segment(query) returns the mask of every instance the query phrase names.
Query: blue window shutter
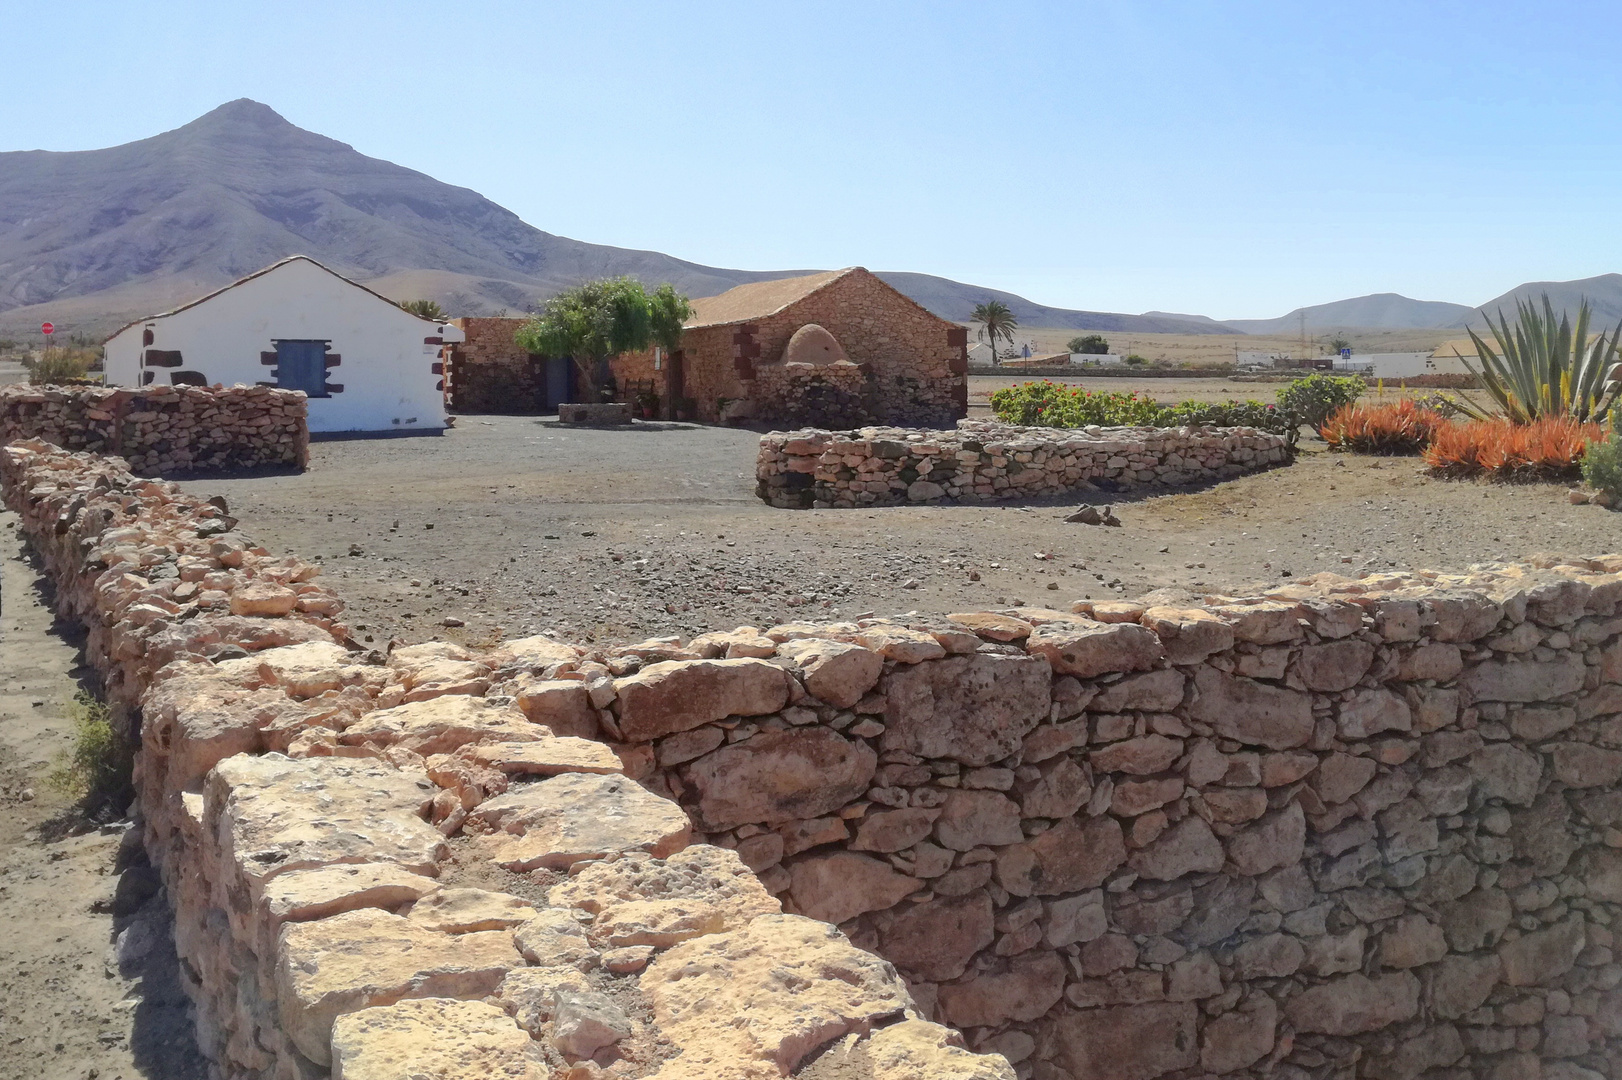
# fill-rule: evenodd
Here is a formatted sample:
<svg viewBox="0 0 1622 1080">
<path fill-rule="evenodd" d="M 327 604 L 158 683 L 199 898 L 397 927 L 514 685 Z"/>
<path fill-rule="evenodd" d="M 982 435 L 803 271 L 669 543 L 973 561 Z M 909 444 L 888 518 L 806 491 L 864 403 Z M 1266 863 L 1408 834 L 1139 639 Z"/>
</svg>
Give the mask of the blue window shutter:
<svg viewBox="0 0 1622 1080">
<path fill-rule="evenodd" d="M 327 342 L 323 340 L 278 340 L 274 342 L 276 349 L 276 385 L 280 388 L 305 391 L 310 398 L 326 397 L 326 365 L 325 361 Z"/>
</svg>

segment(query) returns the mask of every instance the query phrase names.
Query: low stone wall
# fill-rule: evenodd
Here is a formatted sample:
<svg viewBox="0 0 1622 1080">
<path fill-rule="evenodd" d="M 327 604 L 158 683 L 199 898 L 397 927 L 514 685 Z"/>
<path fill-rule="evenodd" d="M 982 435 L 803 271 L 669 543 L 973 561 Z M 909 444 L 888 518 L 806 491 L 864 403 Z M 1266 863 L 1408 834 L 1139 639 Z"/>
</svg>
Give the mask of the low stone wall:
<svg viewBox="0 0 1622 1080">
<path fill-rule="evenodd" d="M 1072 613 L 1041 609 L 738 630 L 595 651 L 534 637 L 475 654 L 444 643 L 397 648 L 386 660 L 345 652 L 280 592 L 281 616 L 171 612 L 149 599 L 214 559 L 200 583 L 243 604 L 270 557 L 251 548 L 197 548 L 211 516 L 166 485 L 121 478 L 87 457 L 24 446 L 0 458 L 0 480 L 74 609 L 124 631 L 89 650 L 93 661 L 148 683 L 139 774 L 143 827 L 177 909 L 177 937 L 206 1045 L 226 1076 L 397 1076 L 378 1063 L 405 1058 L 434 1075 L 596 1076 L 584 1062 L 662 1079 L 791 1076 L 824 1047 L 809 1076 L 972 1078 L 1034 1080 L 1191 1080 L 1195 1077 L 1592 1080 L 1622 1074 L 1622 972 L 1613 931 L 1622 910 L 1622 558 L 1543 557 L 1456 574 L 1327 575 L 1184 609 L 1078 601 Z M 136 657 L 166 641 L 171 662 Z M 952 1025 L 980 1057 L 951 1046 Z"/>
<path fill-rule="evenodd" d="M 827 921 L 899 967 L 921 1009 L 1039 1080 L 1107 1080 L 1225 1076 L 1596 1080 L 1622 1071 L 1622 971 L 1613 940 L 1622 898 L 1622 556 L 1491 567 L 1463 575 L 1321 576 L 1262 594 L 1180 609 L 1078 603 L 1079 613 L 1024 609 L 923 620 L 784 625 L 620 651 L 610 704 L 614 736 L 646 747 L 644 784 L 679 799 L 708 843 L 735 850 L 790 911 Z"/>
<path fill-rule="evenodd" d="M 142 475 L 286 465 L 304 469 L 308 460 L 307 398 L 303 392 L 242 385 L 228 387 L 154 386 L 139 390 L 101 387 L 38 387 L 17 384 L 0 386 L 0 444 L 21 439 L 39 439 L 72 450 L 87 450 L 124 457 L 133 471 Z"/>
<path fill-rule="evenodd" d="M 787 913 L 732 851 L 692 842 L 692 827 L 680 807 L 627 779 L 621 750 L 640 762 L 648 753 L 569 734 L 598 725 L 581 650 L 542 639 L 508 642 L 482 656 L 439 643 L 395 649 L 387 659 L 354 651 L 311 565 L 274 557 L 234 535 L 217 507 L 129 474 L 120 463 L 33 442 L 0 449 L 0 488 L 57 584 L 62 612 L 90 626 L 87 659 L 106 675 L 112 701 L 140 721 L 136 819 L 172 910 L 183 983 L 194 1004 L 198 1041 L 216 1077 L 297 1080 L 341 1075 L 346 1080 L 645 1077 L 661 1080 L 755 1080 L 788 1075 L 812 1055 L 827 1073 L 888 1079 L 1013 1080 L 1005 1061 L 964 1051 L 956 1034 L 921 1017 L 893 966 L 856 948 L 830 925 Z M 558 713 L 557 732 L 531 720 L 524 706 Z M 566 693 L 551 692 L 551 674 L 564 675 Z M 520 702 L 509 690 L 538 686 Z"/>
<path fill-rule="evenodd" d="M 632 423 L 631 407 L 628 403 L 612 402 L 610 403 L 567 403 L 558 405 L 558 414 L 560 422 L 573 424 L 594 425 L 628 425 Z"/>
<path fill-rule="evenodd" d="M 988 501 L 1058 494 L 1094 486 L 1124 488 L 1145 484 L 1180 485 L 1230 477 L 1290 461 L 1291 448 L 1286 437 L 1246 428 L 1084 428 L 1075 430 L 1016 426 L 965 420 L 954 430 L 935 431 L 874 427 L 851 431 L 803 430 L 762 435 L 757 462 L 757 496 L 778 508 L 817 508 L 955 501 Z"/>
</svg>

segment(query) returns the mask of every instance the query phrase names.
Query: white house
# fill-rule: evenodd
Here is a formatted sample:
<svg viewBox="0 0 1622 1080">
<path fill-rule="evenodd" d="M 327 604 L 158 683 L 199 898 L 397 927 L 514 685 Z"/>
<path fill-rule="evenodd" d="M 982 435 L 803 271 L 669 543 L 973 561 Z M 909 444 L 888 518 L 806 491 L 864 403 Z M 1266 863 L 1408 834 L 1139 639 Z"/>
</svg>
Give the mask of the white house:
<svg viewBox="0 0 1622 1080">
<path fill-rule="evenodd" d="M 387 299 L 304 256 L 292 256 L 170 312 L 131 322 L 106 341 L 106 382 L 119 385 L 256 383 L 306 391 L 309 397 L 309 425 L 311 432 L 433 431 L 446 427 L 441 346 L 465 340 L 459 327 L 414 316 Z"/>
</svg>

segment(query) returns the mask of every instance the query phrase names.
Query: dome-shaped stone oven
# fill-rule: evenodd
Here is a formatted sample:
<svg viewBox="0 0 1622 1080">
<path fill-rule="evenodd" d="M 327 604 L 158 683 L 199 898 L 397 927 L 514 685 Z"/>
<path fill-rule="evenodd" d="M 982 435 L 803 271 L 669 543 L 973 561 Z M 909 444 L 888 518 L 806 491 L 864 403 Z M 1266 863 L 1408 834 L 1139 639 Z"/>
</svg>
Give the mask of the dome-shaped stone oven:
<svg viewBox="0 0 1622 1080">
<path fill-rule="evenodd" d="M 833 334 L 819 324 L 810 323 L 801 327 L 791 336 L 784 350 L 783 363 L 801 363 L 822 366 L 837 363 L 850 363 L 849 358 Z"/>
</svg>

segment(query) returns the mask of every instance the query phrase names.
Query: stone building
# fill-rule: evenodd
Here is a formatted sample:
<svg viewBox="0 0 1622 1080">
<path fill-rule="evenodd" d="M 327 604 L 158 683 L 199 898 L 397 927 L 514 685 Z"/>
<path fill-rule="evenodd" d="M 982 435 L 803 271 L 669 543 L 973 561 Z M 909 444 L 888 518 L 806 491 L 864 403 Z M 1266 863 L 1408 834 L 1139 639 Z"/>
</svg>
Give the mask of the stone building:
<svg viewBox="0 0 1622 1080">
<path fill-rule="evenodd" d="M 947 427 L 966 414 L 967 330 L 936 316 L 865 269 L 859 267 L 793 278 L 745 284 L 713 297 L 695 299 L 680 351 L 669 355 L 658 349 L 617 357 L 611 366 L 621 392 L 657 394 L 660 414 L 716 422 L 733 419 L 792 426 L 848 427 L 868 423 Z"/>
<path fill-rule="evenodd" d="M 527 321 L 520 317 L 454 318 L 450 323 L 461 330 L 465 339 L 448 350 L 445 387 L 450 409 L 460 413 L 550 413 L 560 404 L 574 400 L 574 374 L 568 358 L 550 359 L 529 353 L 515 343 L 514 334 Z"/>
</svg>

